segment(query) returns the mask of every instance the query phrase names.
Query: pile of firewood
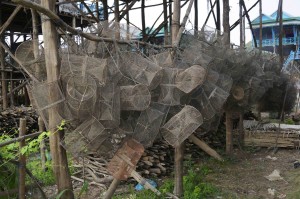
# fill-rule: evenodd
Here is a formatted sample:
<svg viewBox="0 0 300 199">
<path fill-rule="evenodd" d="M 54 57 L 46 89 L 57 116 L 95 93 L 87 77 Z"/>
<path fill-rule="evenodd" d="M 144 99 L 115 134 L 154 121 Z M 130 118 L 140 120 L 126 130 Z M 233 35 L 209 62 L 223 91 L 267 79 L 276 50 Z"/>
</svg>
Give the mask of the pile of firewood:
<svg viewBox="0 0 300 199">
<path fill-rule="evenodd" d="M 0 132 L 1 134 L 5 133 L 9 133 L 13 134 L 17 129 L 18 131 L 19 123 L 19 119 L 21 118 L 25 118 L 27 122 L 27 133 L 29 133 L 36 132 L 38 128 L 38 124 L 37 123 L 38 117 L 35 110 L 31 107 L 26 107 L 20 106 L 22 107 L 13 107 L 0 112 Z"/>
</svg>

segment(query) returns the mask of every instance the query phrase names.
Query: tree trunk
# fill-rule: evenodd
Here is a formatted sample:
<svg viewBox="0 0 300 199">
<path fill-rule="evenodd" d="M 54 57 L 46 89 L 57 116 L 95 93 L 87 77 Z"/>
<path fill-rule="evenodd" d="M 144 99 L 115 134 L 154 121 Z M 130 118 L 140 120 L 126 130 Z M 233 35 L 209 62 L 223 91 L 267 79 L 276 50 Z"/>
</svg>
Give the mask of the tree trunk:
<svg viewBox="0 0 300 199">
<path fill-rule="evenodd" d="M 72 188 L 72 184 L 68 168 L 68 163 L 65 149 L 60 144 L 63 136 L 61 132 L 57 132 L 56 125 L 60 122 L 53 107 L 49 111 L 49 130 L 52 132 L 49 139 L 50 143 L 50 148 L 52 159 L 52 164 L 58 190 L 60 192 L 65 191 L 61 198 L 74 198 Z M 58 40 L 57 31 L 55 26 L 47 17 L 43 16 L 42 23 L 42 27 L 44 39 L 44 43 L 45 59 L 47 74 L 47 79 L 48 83 L 53 82 L 58 80 L 60 69 L 58 51 Z M 55 10 L 55 1 L 43 0 L 41 2 L 42 6 L 54 12 Z M 49 98 L 50 100 L 54 98 L 58 95 L 57 91 L 49 90 Z"/>
</svg>

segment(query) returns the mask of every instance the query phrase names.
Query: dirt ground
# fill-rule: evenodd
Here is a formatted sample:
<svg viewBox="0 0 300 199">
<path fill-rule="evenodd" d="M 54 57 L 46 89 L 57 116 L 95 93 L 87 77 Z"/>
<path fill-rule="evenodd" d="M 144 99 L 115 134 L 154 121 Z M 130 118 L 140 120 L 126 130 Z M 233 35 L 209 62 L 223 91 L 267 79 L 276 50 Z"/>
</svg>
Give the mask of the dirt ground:
<svg viewBox="0 0 300 199">
<path fill-rule="evenodd" d="M 206 158 L 200 158 L 196 161 L 199 168 L 204 165 L 212 170 L 205 178 L 205 181 L 211 183 L 220 189 L 220 196 L 216 197 L 219 199 L 239 198 L 244 199 L 270 199 L 277 198 L 300 199 L 300 168 L 294 168 L 294 162 L 300 159 L 300 151 L 295 149 L 279 149 L 274 155 L 273 150 L 269 150 L 265 148 L 247 148 L 243 150 L 235 149 L 232 157 L 225 157 L 225 162 L 220 162 L 211 158 L 209 158 L 205 155 Z M 82 194 L 80 198 L 86 199 L 93 198 L 98 198 L 102 190 L 97 187 L 90 187 L 87 193 Z M 280 175 L 284 179 L 275 181 L 270 181 L 265 177 L 271 174 L 275 169 L 280 171 Z M 80 184 L 74 192 L 80 192 Z M 273 190 L 274 195 L 269 193 L 268 189 Z M 126 188 L 126 184 L 122 189 Z"/>
<path fill-rule="evenodd" d="M 233 157 L 228 159 L 223 163 L 217 163 L 216 161 L 212 172 L 208 175 L 206 180 L 220 188 L 222 192 L 229 193 L 230 197 L 228 198 L 296 198 L 294 199 L 300 198 L 300 168 L 294 168 L 294 162 L 300 158 L 300 154 L 298 150 L 279 149 L 275 155 L 272 151 L 265 149 L 260 149 L 258 150 L 253 148 L 243 151 L 239 150 L 235 150 Z M 271 174 L 275 169 L 279 170 L 280 174 L 283 178 L 282 180 L 270 181 L 265 177 Z M 274 189 L 274 195 L 269 193 L 268 190 Z M 203 164 L 209 164 L 212 168 L 212 163 L 203 162 Z M 226 196 L 220 197 L 221 198 L 227 198 Z"/>
</svg>

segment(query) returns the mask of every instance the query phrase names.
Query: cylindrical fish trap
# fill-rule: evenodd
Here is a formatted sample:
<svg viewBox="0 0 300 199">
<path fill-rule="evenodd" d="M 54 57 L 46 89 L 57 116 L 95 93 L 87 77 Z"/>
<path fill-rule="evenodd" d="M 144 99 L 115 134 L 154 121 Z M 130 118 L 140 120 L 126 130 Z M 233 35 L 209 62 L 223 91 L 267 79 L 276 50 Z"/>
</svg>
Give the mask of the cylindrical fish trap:
<svg viewBox="0 0 300 199">
<path fill-rule="evenodd" d="M 65 98 L 62 92 L 58 81 L 53 81 L 55 82 L 46 83 L 48 82 L 33 84 L 31 92 L 34 103 L 44 122 L 47 129 L 55 127 L 60 124 L 62 120 L 69 121 L 72 119 L 71 114 L 68 108 L 65 103 Z M 53 115 L 55 114 L 56 119 L 57 123 L 52 125 L 50 128 L 49 123 L 49 113 Z"/>
<path fill-rule="evenodd" d="M 120 123 L 120 89 L 115 83 L 111 82 L 109 82 L 103 87 L 99 88 L 99 90 L 96 105 L 94 110 L 93 115 L 96 118 L 107 128 L 113 129 L 118 127 Z"/>
<path fill-rule="evenodd" d="M 191 98 L 190 105 L 191 105 L 199 110 L 203 118 L 204 122 L 210 120 L 216 113 L 216 112 L 212 106 L 209 100 L 209 99 L 202 88 L 200 88 L 198 89 L 192 93 Z"/>
<path fill-rule="evenodd" d="M 168 143 L 174 147 L 178 146 L 186 139 L 203 123 L 203 119 L 201 113 L 195 108 L 191 106 L 187 105 L 178 113 L 169 120 L 162 128 L 162 134 L 164 138 Z"/>
<path fill-rule="evenodd" d="M 206 75 L 206 80 L 204 80 L 213 84 L 216 84 L 219 78 L 220 74 L 214 70 L 210 69 L 208 69 Z"/>
<path fill-rule="evenodd" d="M 137 121 L 137 123 L 135 128 L 132 137 L 141 143 L 145 148 L 148 147 L 152 146 L 153 143 L 157 137 L 157 135 L 159 132 L 160 127 L 164 117 L 167 113 L 163 112 L 165 110 L 161 110 L 157 108 L 159 108 L 152 104 L 150 107 L 142 112 L 141 113 Z M 166 109 L 165 109 L 166 112 L 168 110 Z"/>
<path fill-rule="evenodd" d="M 76 157 L 84 155 L 88 152 L 91 153 L 97 153 L 99 149 L 100 150 L 103 145 L 104 142 L 108 139 L 110 135 L 109 134 L 105 129 L 103 125 L 97 120 L 94 118 L 90 118 L 77 127 L 74 131 L 70 133 L 66 133 L 64 141 L 65 143 L 65 148 L 72 154 Z"/>
<path fill-rule="evenodd" d="M 125 141 L 123 145 L 117 151 L 114 156 L 109 163 L 108 162 L 107 168 L 110 174 L 115 178 L 119 180 L 126 180 L 131 175 L 131 171 L 134 170 L 136 166 L 144 151 L 144 148 L 142 144 L 141 144 L 137 141 L 133 139 L 130 139 Z"/>
<path fill-rule="evenodd" d="M 203 67 L 199 65 L 194 65 L 181 72 L 175 77 L 175 83 L 177 87 L 177 88 L 186 93 L 189 93 L 198 86 L 202 84 L 205 80 L 206 72 L 206 68 Z"/>
<path fill-rule="evenodd" d="M 156 64 L 161 67 L 165 68 L 166 67 L 172 67 L 173 64 L 171 52 L 169 51 L 164 51 L 166 52 L 162 52 L 157 54 L 150 57 L 154 62 Z"/>
<path fill-rule="evenodd" d="M 141 111 L 146 109 L 149 107 L 151 100 L 151 95 L 146 85 L 138 84 L 139 85 L 127 86 L 122 86 L 120 87 L 120 91 L 121 109 L 124 110 L 134 110 Z"/>
<path fill-rule="evenodd" d="M 122 52 L 120 56 L 122 61 L 119 67 L 123 74 L 131 78 L 135 81 L 141 84 L 147 85 L 149 88 L 151 90 L 157 87 L 161 81 L 163 75 L 161 67 L 157 65 L 152 61 L 134 52 Z"/>
<path fill-rule="evenodd" d="M 103 85 L 106 83 L 108 70 L 107 69 L 107 59 L 102 59 L 86 56 L 82 56 L 71 54 L 63 54 L 61 62 L 61 73 L 63 77 L 67 76 L 71 73 L 80 74 L 84 77 L 87 73 L 88 74 L 94 77 L 97 81 L 99 85 Z"/>
<path fill-rule="evenodd" d="M 216 84 L 216 85 L 224 90 L 224 91 L 229 92 L 230 92 L 230 91 L 232 87 L 233 81 L 231 77 L 225 74 L 220 74 L 219 78 Z"/>
<path fill-rule="evenodd" d="M 21 43 L 16 50 L 15 55 L 20 62 L 21 62 L 23 66 L 29 74 L 30 75 L 36 78 L 36 79 L 41 82 L 47 80 L 47 76 L 43 48 L 39 43 L 39 41 L 35 40 L 29 40 Z M 38 53 L 36 56 L 34 53 L 35 49 L 35 45 L 38 48 L 36 49 Z"/>
<path fill-rule="evenodd" d="M 230 94 L 214 84 L 208 83 L 208 82 L 203 85 L 203 88 L 212 106 L 216 111 L 220 111 L 222 109 L 223 105 L 224 104 L 226 100 L 229 95 Z"/>
<path fill-rule="evenodd" d="M 76 119 L 82 122 L 82 118 L 85 118 L 92 115 L 96 101 L 97 95 L 96 96 L 97 86 L 96 81 L 89 75 L 87 74 L 84 76 L 78 73 L 73 73 L 69 75 L 66 85 L 66 99 L 71 111 Z"/>
</svg>

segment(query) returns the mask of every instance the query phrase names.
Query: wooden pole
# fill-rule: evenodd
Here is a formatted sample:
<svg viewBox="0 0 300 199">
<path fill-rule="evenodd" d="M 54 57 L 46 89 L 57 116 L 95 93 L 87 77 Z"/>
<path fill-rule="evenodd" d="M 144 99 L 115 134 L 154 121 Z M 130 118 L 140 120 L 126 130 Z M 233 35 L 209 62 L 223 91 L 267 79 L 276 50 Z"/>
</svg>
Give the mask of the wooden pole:
<svg viewBox="0 0 300 199">
<path fill-rule="evenodd" d="M 174 179 L 175 177 L 174 188 L 174 195 L 178 196 L 176 197 L 181 197 L 183 194 L 183 166 L 184 146 L 184 142 L 179 145 L 179 146 L 175 148 L 175 161 L 174 166 L 175 174 Z M 175 43 L 176 45 L 176 40 L 178 32 L 179 32 L 180 20 L 180 0 L 174 0 L 173 14 L 172 23 L 172 41 L 173 47 Z"/>
<path fill-rule="evenodd" d="M 115 10 L 114 14 L 115 16 L 116 30 L 115 35 L 115 39 L 118 39 L 119 41 L 120 37 L 120 26 L 119 21 L 120 23 L 120 17 L 119 19 L 120 15 L 119 6 L 119 2 L 118 0 L 114 0 Z"/>
<path fill-rule="evenodd" d="M 283 52 L 283 46 L 282 42 L 283 34 L 283 27 L 282 16 L 283 12 L 282 14 L 283 1 L 281 0 L 279 0 L 279 45 L 278 49 L 279 47 L 278 53 L 279 51 L 280 61 L 281 66 L 283 66 L 284 61 Z"/>
<path fill-rule="evenodd" d="M 116 179 L 115 178 L 111 184 L 110 184 L 109 188 L 106 192 L 104 197 L 102 198 L 105 199 L 111 199 L 120 182 L 120 180 Z"/>
<path fill-rule="evenodd" d="M 233 128 L 232 113 L 230 111 L 226 111 L 226 153 L 227 155 L 231 155 L 233 150 L 233 137 L 232 132 Z"/>
<path fill-rule="evenodd" d="M 244 28 L 243 23 L 243 7 L 241 1 L 239 1 L 239 9 L 240 25 L 240 47 L 242 50 L 245 46 L 244 45 L 244 37 L 243 33 L 244 35 L 243 26 Z"/>
<path fill-rule="evenodd" d="M 19 142 L 19 149 L 20 153 L 19 160 L 19 199 L 25 199 L 26 190 L 25 189 L 25 185 L 26 169 L 25 171 L 26 163 L 26 156 L 21 153 L 22 148 L 26 145 L 25 142 L 25 140 L 23 140 Z M 25 135 L 26 133 L 26 119 L 22 118 L 20 118 L 19 137 L 21 137 Z"/>
<path fill-rule="evenodd" d="M 217 18 L 217 22 L 216 29 L 220 31 L 221 29 L 221 21 L 220 6 L 220 0 L 216 0 L 216 8 Z"/>
<path fill-rule="evenodd" d="M 19 11 L 21 10 L 22 6 L 18 5 L 14 10 L 7 20 L 3 25 L 1 23 L 0 25 L 2 25 L 0 28 L 0 35 L 2 35 L 5 31 L 6 29 L 11 23 Z"/>
<path fill-rule="evenodd" d="M 167 0 L 163 0 L 163 7 L 164 23 L 165 21 L 164 26 L 164 44 L 166 45 L 170 44 L 169 40 L 168 25 L 167 21 L 168 19 L 168 13 Z"/>
<path fill-rule="evenodd" d="M 198 31 L 198 0 L 195 0 L 194 3 L 194 13 L 195 11 L 194 15 L 195 19 L 194 20 L 194 31 L 195 29 L 194 34 L 197 35 Z"/>
<path fill-rule="evenodd" d="M 141 0 L 141 12 L 142 28 L 142 37 L 143 39 L 141 40 L 145 41 L 146 37 L 146 30 L 145 15 L 145 0 Z"/>
<path fill-rule="evenodd" d="M 46 156 L 45 152 L 46 148 L 45 141 L 43 138 L 40 143 L 40 151 L 41 159 L 42 167 L 43 171 L 46 171 Z M 44 132 L 45 130 L 45 126 L 43 121 L 41 117 L 39 117 L 38 120 L 39 132 Z"/>
<path fill-rule="evenodd" d="M 259 51 L 261 55 L 262 51 L 262 0 L 260 0 L 259 3 L 259 13 L 260 23 L 260 27 L 259 32 L 260 30 L 259 35 Z"/>
<path fill-rule="evenodd" d="M 126 39 L 129 40 L 130 40 L 130 18 L 129 11 L 128 2 L 126 2 L 126 9 L 128 9 L 128 11 L 126 15 L 126 20 L 127 34 Z"/>
<path fill-rule="evenodd" d="M 252 35 L 254 41 L 254 45 L 256 49 L 257 47 L 257 41 L 255 36 L 254 31 L 252 27 L 252 25 L 250 17 L 247 11 L 246 11 L 247 9 L 245 5 L 244 0 L 240 0 L 242 5 L 245 12 L 246 17 L 248 21 L 249 25 Z"/>
<path fill-rule="evenodd" d="M 225 35 L 225 43 L 224 45 L 228 47 L 226 48 L 230 48 L 230 32 L 229 15 L 230 8 L 229 5 L 229 0 L 223 0 L 223 31 Z"/>
<path fill-rule="evenodd" d="M 37 59 L 38 59 L 39 55 L 39 49 L 38 32 L 38 13 L 33 9 L 31 9 L 32 21 L 32 30 L 33 30 L 32 34 L 33 44 L 33 48 L 34 58 Z M 36 76 L 39 77 L 41 72 L 38 64 L 35 64 L 35 68 Z"/>
<path fill-rule="evenodd" d="M 189 138 L 189 140 L 199 147 L 208 154 L 213 157 L 220 161 L 223 161 L 223 158 L 213 149 L 203 141 L 198 138 L 194 135 L 192 134 Z"/>
<path fill-rule="evenodd" d="M 240 111 L 239 114 L 239 143 L 242 147 L 244 144 L 244 136 L 245 138 L 244 133 L 244 128 L 243 124 L 244 116 L 243 111 Z"/>
<path fill-rule="evenodd" d="M 170 34 L 169 39 L 169 44 L 172 44 L 172 30 L 173 32 L 172 27 L 172 21 L 173 17 L 172 14 L 173 16 L 172 9 L 172 1 L 174 0 L 169 0 L 169 17 L 170 15 L 169 23 L 170 31 L 169 36 Z"/>
<path fill-rule="evenodd" d="M 57 132 L 56 125 L 61 122 L 56 114 L 56 109 L 52 108 L 48 110 L 49 114 L 49 130 L 52 132 L 49 138 L 50 144 L 50 150 L 51 152 L 53 169 L 56 181 L 58 192 L 64 192 L 61 198 L 69 199 L 74 197 L 72 190 L 72 184 L 68 168 L 68 163 L 65 149 L 60 144 L 62 139 L 63 133 L 61 132 Z M 60 72 L 60 66 L 58 52 L 58 37 L 56 27 L 46 16 L 42 16 L 42 28 L 44 40 L 45 61 L 46 65 L 47 75 L 47 81 L 50 83 L 58 80 Z M 41 6 L 54 12 L 55 10 L 55 1 L 41 0 Z M 50 102 L 58 95 L 57 91 L 50 90 L 49 91 L 49 98 Z"/>
<path fill-rule="evenodd" d="M 7 83 L 5 79 L 6 79 L 6 72 L 4 71 L 5 67 L 5 62 L 4 58 L 5 54 L 4 50 L 0 45 L 0 65 L 2 70 L 1 75 L 1 80 L 2 78 L 1 85 L 2 103 L 2 109 L 7 109 L 8 107 L 7 87 Z M 3 13 L 1 6 L 0 8 L 0 25 L 2 25 L 2 11 Z M 3 35 L 0 35 L 0 41 L 2 41 L 4 40 Z"/>
</svg>

